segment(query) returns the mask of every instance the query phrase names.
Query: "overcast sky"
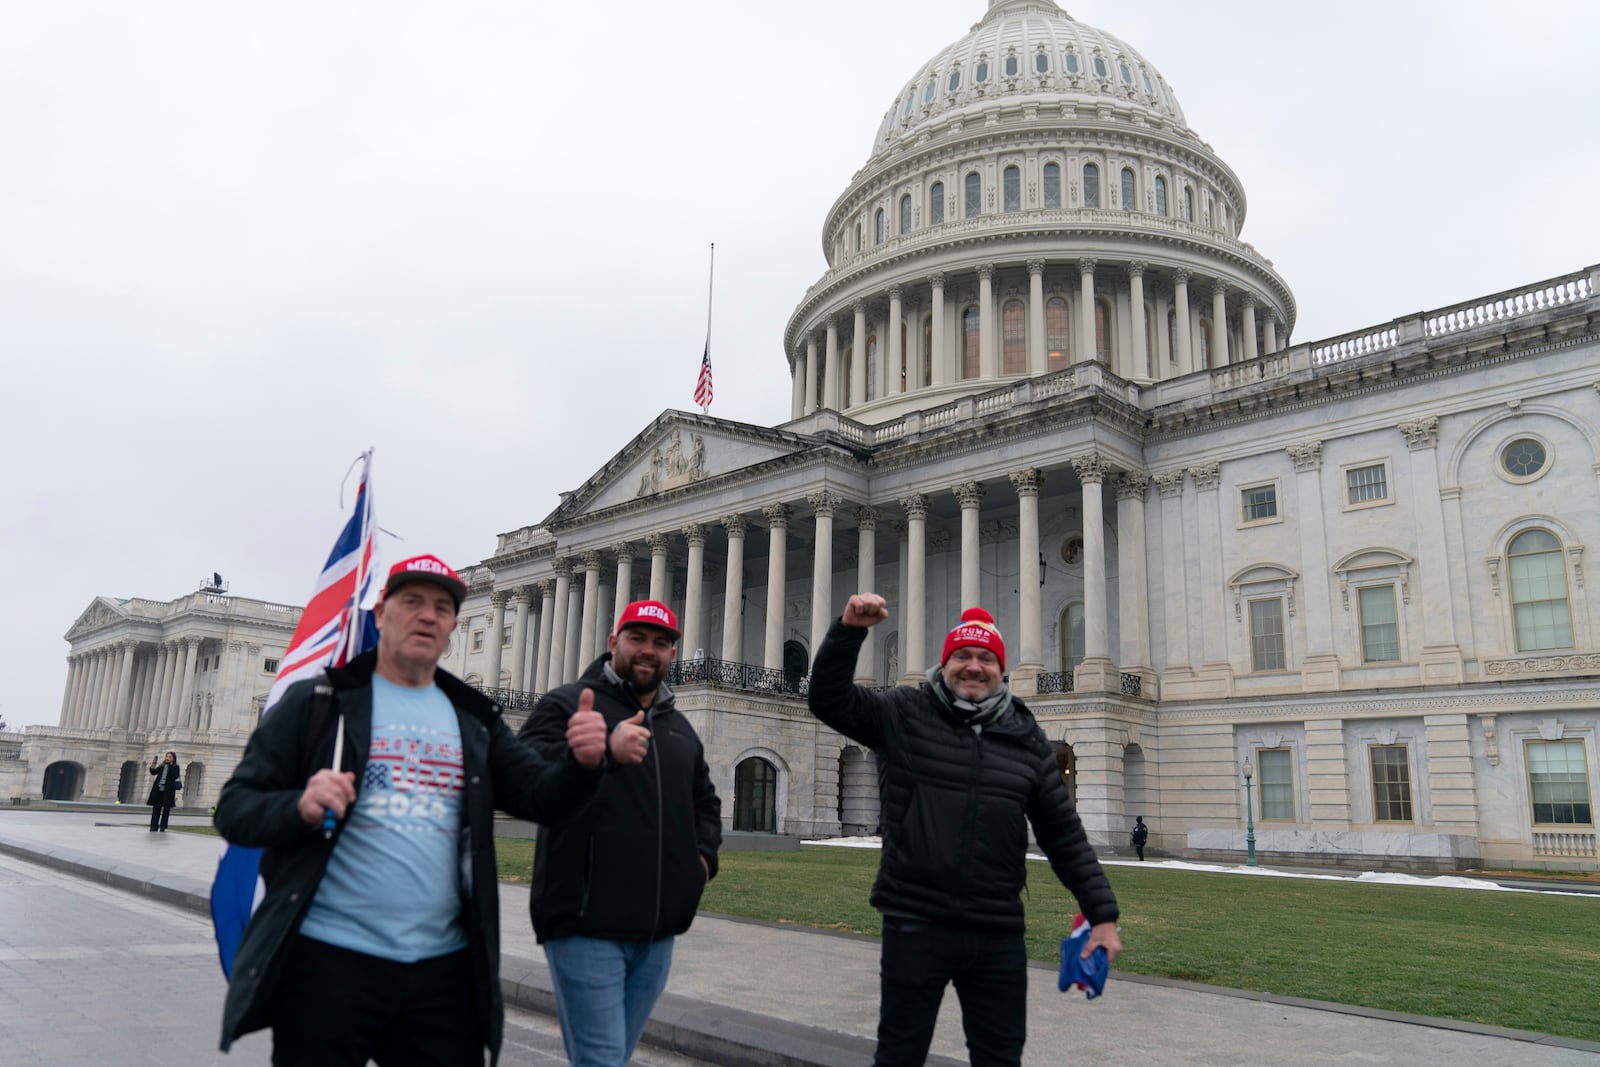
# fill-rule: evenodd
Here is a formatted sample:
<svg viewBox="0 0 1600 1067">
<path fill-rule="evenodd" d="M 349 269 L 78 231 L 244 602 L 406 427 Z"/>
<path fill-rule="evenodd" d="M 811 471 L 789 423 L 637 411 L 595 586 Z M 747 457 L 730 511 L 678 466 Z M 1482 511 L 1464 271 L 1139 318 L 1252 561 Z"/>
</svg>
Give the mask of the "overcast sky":
<svg viewBox="0 0 1600 1067">
<path fill-rule="evenodd" d="M 388 559 L 430 550 L 463 567 L 492 553 L 496 533 L 538 521 L 666 407 L 689 408 L 705 330 L 707 245 L 717 242 L 713 415 L 764 425 L 787 420 L 790 391 L 781 340 L 787 316 L 822 269 L 822 216 L 864 161 L 885 111 L 920 65 L 982 17 L 987 0 L 876 0 L 470 3 L 0 2 L 0 351 L 4 372 L 0 533 L 12 596 L 0 627 L 0 714 L 12 727 L 57 721 L 66 673 L 64 633 L 95 596 L 175 599 L 217 570 L 237 595 L 301 604 L 340 525 L 339 480 L 360 448 L 376 445 L 375 499 Z M 1594 64 L 1600 5 L 1583 1 L 1327 3 L 1084 0 L 1066 10 L 1132 44 L 1167 77 L 1192 126 L 1238 174 L 1249 200 L 1242 236 L 1273 262 L 1298 297 L 1300 343 L 1600 263 Z"/>
</svg>

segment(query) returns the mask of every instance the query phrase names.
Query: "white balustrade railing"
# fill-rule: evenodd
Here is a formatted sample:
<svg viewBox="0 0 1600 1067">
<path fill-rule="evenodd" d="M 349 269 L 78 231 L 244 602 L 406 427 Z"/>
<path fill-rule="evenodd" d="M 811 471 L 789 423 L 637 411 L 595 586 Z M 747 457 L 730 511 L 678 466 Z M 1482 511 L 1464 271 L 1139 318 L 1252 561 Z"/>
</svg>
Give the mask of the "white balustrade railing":
<svg viewBox="0 0 1600 1067">
<path fill-rule="evenodd" d="M 1434 337 L 1511 320 L 1522 316 L 1581 301 L 1593 295 L 1591 279 L 1586 275 L 1575 275 L 1540 283 L 1534 288 L 1504 294 L 1428 314 L 1422 320 L 1425 336 Z"/>
</svg>

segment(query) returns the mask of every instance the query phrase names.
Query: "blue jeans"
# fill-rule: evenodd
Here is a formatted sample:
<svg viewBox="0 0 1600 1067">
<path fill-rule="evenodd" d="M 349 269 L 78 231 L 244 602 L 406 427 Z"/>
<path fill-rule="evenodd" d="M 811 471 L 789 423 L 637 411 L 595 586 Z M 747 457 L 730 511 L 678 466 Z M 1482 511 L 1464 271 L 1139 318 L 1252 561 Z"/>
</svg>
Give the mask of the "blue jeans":
<svg viewBox="0 0 1600 1067">
<path fill-rule="evenodd" d="M 543 946 L 552 979 L 563 1041 L 572 1067 L 623 1067 L 640 1039 L 654 1004 L 666 985 L 671 963 L 673 938 L 652 942 L 627 942 L 572 936 L 545 942 Z"/>
</svg>

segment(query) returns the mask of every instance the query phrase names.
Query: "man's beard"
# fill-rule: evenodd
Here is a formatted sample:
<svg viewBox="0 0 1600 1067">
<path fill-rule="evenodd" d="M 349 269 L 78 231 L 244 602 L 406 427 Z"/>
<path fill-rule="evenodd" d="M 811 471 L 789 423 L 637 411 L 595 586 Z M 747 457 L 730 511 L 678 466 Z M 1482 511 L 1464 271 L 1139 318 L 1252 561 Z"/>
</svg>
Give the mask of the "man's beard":
<svg viewBox="0 0 1600 1067">
<path fill-rule="evenodd" d="M 638 693 L 652 692 L 658 688 L 666 674 L 667 666 L 658 659 L 654 665 L 644 663 L 636 658 L 630 658 L 624 662 L 612 664 L 620 676 L 626 678 Z"/>
</svg>

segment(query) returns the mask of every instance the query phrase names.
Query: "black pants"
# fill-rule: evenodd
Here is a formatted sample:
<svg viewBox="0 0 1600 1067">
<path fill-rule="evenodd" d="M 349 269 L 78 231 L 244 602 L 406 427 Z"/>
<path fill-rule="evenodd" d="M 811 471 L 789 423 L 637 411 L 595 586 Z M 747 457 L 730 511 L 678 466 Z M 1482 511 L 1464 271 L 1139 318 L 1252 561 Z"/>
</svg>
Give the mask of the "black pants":
<svg viewBox="0 0 1600 1067">
<path fill-rule="evenodd" d="M 1135 845 L 1138 861 L 1144 861 L 1144 853 L 1145 845 L 1142 843 L 1136 843 Z"/>
<path fill-rule="evenodd" d="M 168 823 L 172 809 L 170 805 L 157 804 L 152 806 L 150 824 L 150 831 L 165 831 L 168 827 Z"/>
<path fill-rule="evenodd" d="M 881 1003 L 875 1066 L 880 1067 L 920 1067 L 927 1057 L 946 984 L 953 982 L 960 1002 L 967 1047 L 972 1067 L 1015 1067 L 1020 1064 L 1026 1031 L 1026 953 L 1022 934 L 946 927 L 924 921 L 885 916 L 881 965 Z"/>
<path fill-rule="evenodd" d="M 297 935 L 290 943 L 274 1006 L 273 1067 L 365 1067 L 369 1058 L 382 1067 L 480 1067 L 484 1062 L 484 1039 L 479 1022 L 469 950 L 408 964 L 381 959 Z"/>
</svg>

